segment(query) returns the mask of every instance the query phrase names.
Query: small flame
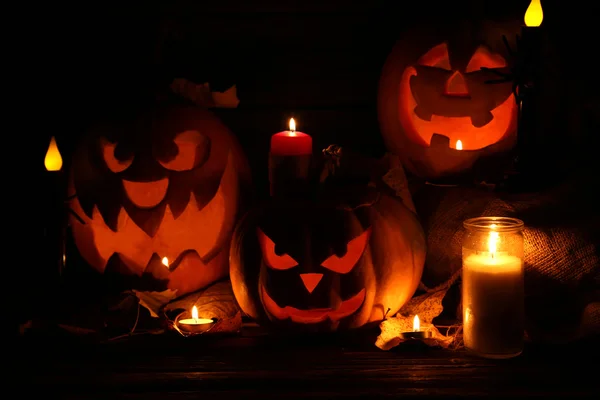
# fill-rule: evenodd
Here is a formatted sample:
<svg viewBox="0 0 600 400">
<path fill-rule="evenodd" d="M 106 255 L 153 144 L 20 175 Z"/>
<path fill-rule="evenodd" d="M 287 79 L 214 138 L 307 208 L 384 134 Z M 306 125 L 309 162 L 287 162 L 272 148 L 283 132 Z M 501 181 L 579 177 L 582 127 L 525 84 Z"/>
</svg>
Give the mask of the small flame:
<svg viewBox="0 0 600 400">
<path fill-rule="evenodd" d="M 530 4 L 525 12 L 524 21 L 527 27 L 539 27 L 543 20 L 543 12 L 540 0 L 531 0 Z"/>
<path fill-rule="evenodd" d="M 163 257 L 162 260 L 162 264 L 166 266 L 168 269 L 169 267 L 169 261 L 167 257 Z"/>
<path fill-rule="evenodd" d="M 413 332 L 417 332 L 420 331 L 420 320 L 418 316 L 419 315 L 415 315 L 413 322 Z"/>
<path fill-rule="evenodd" d="M 199 318 L 198 310 L 196 306 L 194 305 L 192 309 L 192 317 L 195 321 L 196 320 Z"/>
<path fill-rule="evenodd" d="M 291 132 L 295 132 L 296 130 L 296 123 L 294 119 L 295 118 L 290 118 L 289 123 L 289 129 Z"/>
<path fill-rule="evenodd" d="M 499 240 L 499 236 L 498 232 L 494 231 L 491 231 L 488 240 L 488 249 L 492 256 L 493 257 L 497 251 L 497 243 Z M 491 224 L 490 227 L 492 230 L 496 228 L 496 224 Z"/>
<path fill-rule="evenodd" d="M 457 140 L 456 145 L 456 150 L 462 150 L 463 148 L 462 142 L 461 140 Z"/>
<path fill-rule="evenodd" d="M 57 171 L 61 170 L 62 166 L 62 158 L 58 149 L 56 141 L 54 135 L 51 139 L 44 161 L 45 166 L 48 171 Z"/>
</svg>

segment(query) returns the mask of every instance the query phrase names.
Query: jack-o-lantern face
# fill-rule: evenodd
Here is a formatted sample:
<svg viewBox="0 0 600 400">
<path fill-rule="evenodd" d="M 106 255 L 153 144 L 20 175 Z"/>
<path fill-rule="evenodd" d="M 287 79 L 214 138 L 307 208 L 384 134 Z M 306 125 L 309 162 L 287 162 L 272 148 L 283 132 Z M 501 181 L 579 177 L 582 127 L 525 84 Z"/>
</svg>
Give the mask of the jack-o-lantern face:
<svg viewBox="0 0 600 400">
<path fill-rule="evenodd" d="M 450 146 L 455 149 L 459 139 L 462 144 L 462 150 L 477 150 L 496 143 L 506 135 L 515 117 L 515 102 L 510 85 L 502 85 L 499 90 L 490 90 L 490 85 L 484 82 L 498 77 L 491 72 L 482 70 L 481 67 L 501 70 L 507 65 L 502 55 L 494 54 L 485 46 L 478 47 L 466 65 L 462 65 L 460 69 L 452 69 L 447 43 L 442 43 L 429 50 L 415 65 L 406 69 L 401 82 L 401 98 L 399 117 L 403 125 L 407 127 L 407 136 L 416 143 L 428 147 L 435 133 L 446 137 Z"/>
<path fill-rule="evenodd" d="M 299 262 L 284 250 L 278 250 L 287 245 L 278 246 L 258 227 L 257 232 L 267 276 L 260 289 L 261 296 L 265 307 L 269 314 L 280 320 L 291 319 L 292 322 L 307 324 L 323 322 L 328 319 L 334 323 L 357 312 L 364 302 L 367 290 L 363 287 L 354 287 L 354 282 L 362 281 L 355 276 L 364 273 L 359 263 L 367 247 L 370 234 L 369 228 L 347 242 L 345 249 L 338 250 L 340 255 L 336 254 L 332 246 L 326 242 L 314 242 L 320 236 L 313 232 L 310 236 L 309 250 L 302 248 L 300 252 L 291 245 L 289 253 L 298 253 Z M 331 286 L 340 287 L 336 294 L 339 298 L 332 299 Z M 283 243 L 295 243 L 287 240 Z M 290 292 L 295 295 L 290 299 Z M 287 304 L 281 307 L 279 303 Z"/>
<path fill-rule="evenodd" d="M 379 101 L 380 121 L 384 137 L 389 148 L 400 155 L 410 171 L 428 179 L 461 173 L 467 170 L 481 157 L 509 149 L 514 145 L 517 114 L 517 109 L 510 82 L 499 84 L 485 83 L 499 78 L 493 71 L 508 73 L 508 63 L 503 46 L 485 36 L 496 34 L 500 40 L 502 33 L 483 29 L 477 33 L 466 34 L 457 27 L 440 26 L 419 29 L 398 42 L 387 60 L 381 79 Z"/>
<path fill-rule="evenodd" d="M 309 201 L 291 204 L 287 198 L 284 203 L 275 200 L 248 213 L 237 227 L 232 242 L 230 258 L 230 275 L 235 296 L 243 311 L 262 322 L 285 330 L 306 331 L 326 331 L 358 328 L 369 322 L 381 320 L 389 308 L 394 313 L 412 296 L 419 282 L 423 267 L 425 254 L 425 242 L 422 230 L 414 215 L 397 200 L 383 195 L 354 210 L 336 202 L 331 205 Z"/>
<path fill-rule="evenodd" d="M 84 217 L 85 224 L 72 220 L 75 241 L 80 252 L 87 262 L 100 271 L 111 268 L 120 274 L 149 277 L 151 281 L 160 282 L 154 289 L 169 287 L 178 290 L 180 294 L 195 290 L 227 274 L 227 250 L 240 203 L 240 186 L 247 178 L 245 160 L 234 138 L 220 122 L 208 112 L 191 108 L 170 108 L 145 115 L 131 123 L 123 123 L 104 128 L 89 137 L 75 157 L 72 178 L 72 188 L 77 196 L 72 208 Z"/>
</svg>

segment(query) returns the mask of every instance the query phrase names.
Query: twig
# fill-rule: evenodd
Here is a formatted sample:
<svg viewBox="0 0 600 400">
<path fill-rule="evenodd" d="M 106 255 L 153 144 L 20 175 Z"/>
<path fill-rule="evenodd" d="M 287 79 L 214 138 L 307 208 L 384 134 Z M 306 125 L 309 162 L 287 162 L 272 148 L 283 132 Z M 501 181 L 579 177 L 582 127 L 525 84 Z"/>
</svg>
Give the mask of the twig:
<svg viewBox="0 0 600 400">
<path fill-rule="evenodd" d="M 112 341 L 127 337 L 133 336 L 133 335 L 145 333 L 149 333 L 149 331 L 144 331 L 136 333 L 135 334 L 135 330 L 137 326 L 139 320 L 140 312 L 141 305 L 138 302 L 136 317 L 135 321 L 133 325 L 133 326 L 128 333 L 111 338 L 107 340 Z"/>
</svg>

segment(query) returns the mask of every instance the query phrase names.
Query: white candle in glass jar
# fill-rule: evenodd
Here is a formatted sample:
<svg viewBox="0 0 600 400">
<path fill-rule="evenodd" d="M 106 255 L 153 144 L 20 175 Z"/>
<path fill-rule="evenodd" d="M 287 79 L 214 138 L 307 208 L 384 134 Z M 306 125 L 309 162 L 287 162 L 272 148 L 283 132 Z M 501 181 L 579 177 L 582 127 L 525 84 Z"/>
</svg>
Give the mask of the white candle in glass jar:
<svg viewBox="0 0 600 400">
<path fill-rule="evenodd" d="M 466 255 L 463 259 L 463 299 L 463 339 L 466 348 L 481 355 L 494 358 L 505 358 L 519 354 L 523 348 L 524 290 L 523 261 L 519 257 L 503 252 L 496 252 L 496 244 L 498 240 L 498 232 L 490 232 L 489 245 L 489 251 Z"/>
</svg>

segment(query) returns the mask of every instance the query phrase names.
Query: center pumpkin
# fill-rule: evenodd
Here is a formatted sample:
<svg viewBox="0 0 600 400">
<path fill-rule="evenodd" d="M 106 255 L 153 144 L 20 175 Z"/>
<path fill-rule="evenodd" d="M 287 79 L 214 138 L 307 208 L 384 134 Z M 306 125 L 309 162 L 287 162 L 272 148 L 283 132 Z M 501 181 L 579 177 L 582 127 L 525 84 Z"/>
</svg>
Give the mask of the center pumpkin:
<svg viewBox="0 0 600 400">
<path fill-rule="evenodd" d="M 357 312 L 366 299 L 366 288 L 361 282 L 372 282 L 372 277 L 362 276 L 370 271 L 363 266 L 365 255 L 370 237 L 370 228 L 364 229 L 355 220 L 346 218 L 341 211 L 329 212 L 326 219 L 312 212 L 309 220 L 291 221 L 288 227 L 263 221 L 263 228 L 257 228 L 257 235 L 262 255 L 264 278 L 260 285 L 260 295 L 267 312 L 275 318 L 282 320 L 290 319 L 292 323 L 309 324 L 319 323 L 328 320 L 335 323 Z M 266 234 L 263 229 L 270 233 Z"/>
<path fill-rule="evenodd" d="M 397 200 L 377 192 L 368 192 L 365 201 L 356 202 L 361 206 L 351 207 L 346 202 L 310 200 L 300 201 L 288 199 L 284 201 L 273 200 L 250 211 L 239 224 L 233 237 L 230 258 L 230 275 L 235 296 L 242 310 L 251 317 L 274 327 L 298 331 L 326 331 L 358 328 L 369 322 L 381 320 L 389 308 L 393 314 L 412 296 L 418 285 L 423 269 L 425 253 L 425 241 L 421 226 L 413 213 Z"/>
</svg>

